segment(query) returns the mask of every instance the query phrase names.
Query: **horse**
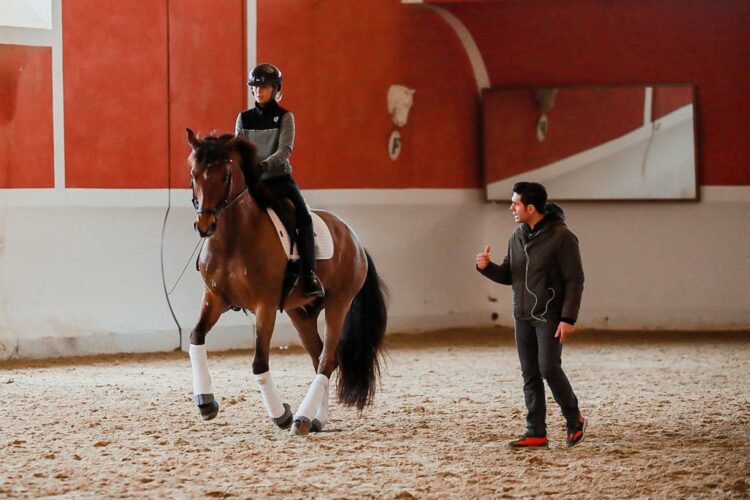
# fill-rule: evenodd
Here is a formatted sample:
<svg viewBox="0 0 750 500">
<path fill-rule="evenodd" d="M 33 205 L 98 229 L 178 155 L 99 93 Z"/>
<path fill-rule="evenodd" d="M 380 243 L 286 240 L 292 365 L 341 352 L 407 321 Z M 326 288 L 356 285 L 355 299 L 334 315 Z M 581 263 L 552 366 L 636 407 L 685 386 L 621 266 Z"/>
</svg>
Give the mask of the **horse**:
<svg viewBox="0 0 750 500">
<path fill-rule="evenodd" d="M 225 311 L 242 308 L 252 312 L 256 319 L 256 339 L 252 367 L 268 416 L 279 427 L 299 436 L 322 431 L 328 420 L 329 380 L 335 369 L 339 369 L 336 391 L 340 402 L 361 411 L 371 404 L 380 374 L 380 361 L 387 322 L 386 289 L 369 254 L 350 227 L 333 213 L 314 209 L 331 232 L 334 249 L 331 259 L 317 261 L 316 272 L 326 291 L 324 299 L 303 297 L 297 286 L 280 301 L 288 258 L 266 208 L 274 202 L 260 178 L 255 146 L 243 138 L 229 134 L 198 137 L 187 128 L 188 142 L 193 149 L 188 158 L 196 217 L 194 227 L 205 240 L 198 258 L 198 268 L 205 284 L 199 318 L 191 334 L 189 351 L 193 376 L 194 400 L 204 420 L 215 418 L 219 410 L 209 375 L 205 342 L 206 335 Z M 270 346 L 279 304 L 293 323 L 303 346 L 311 358 L 316 375 L 296 413 L 292 415 L 290 406 L 284 402 L 273 382 L 269 368 Z M 324 310 L 325 330 L 322 340 L 318 331 L 317 319 Z"/>
</svg>

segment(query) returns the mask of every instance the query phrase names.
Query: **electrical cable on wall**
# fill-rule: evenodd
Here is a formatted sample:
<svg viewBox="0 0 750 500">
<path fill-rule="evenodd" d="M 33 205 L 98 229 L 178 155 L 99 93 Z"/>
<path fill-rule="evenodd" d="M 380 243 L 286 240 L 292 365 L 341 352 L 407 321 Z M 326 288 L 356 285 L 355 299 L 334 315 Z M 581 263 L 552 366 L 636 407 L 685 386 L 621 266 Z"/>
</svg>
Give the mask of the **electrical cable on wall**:
<svg viewBox="0 0 750 500">
<path fill-rule="evenodd" d="M 178 330 L 178 351 L 182 346 L 182 329 L 172 307 L 169 297 L 170 292 L 167 292 L 167 288 L 164 267 L 164 239 L 167 221 L 171 208 L 171 141 L 167 140 L 167 159 L 168 203 L 163 222 L 161 237 L 161 243 L 160 254 L 163 288 L 169 309 Z M 169 105 L 170 89 L 170 61 L 169 56 L 170 38 L 169 21 L 170 1 L 167 0 L 166 32 L 167 38 L 167 52 L 166 56 L 167 76 L 167 86 L 166 90 L 167 96 L 167 130 L 171 131 L 171 106 Z"/>
<path fill-rule="evenodd" d="M 178 350 L 182 348 L 182 329 L 174 311 L 170 300 L 170 296 L 177 286 L 184 274 L 188 265 L 196 253 L 202 246 L 205 241 L 205 237 L 200 239 L 171 289 L 167 291 L 167 287 L 164 264 L 164 246 L 166 226 L 171 209 L 171 149 L 171 141 L 167 142 L 167 159 L 168 200 L 166 212 L 164 216 L 161 237 L 160 253 L 162 282 L 165 296 L 170 312 L 178 330 Z M 171 106 L 167 105 L 167 124 L 168 130 L 171 130 Z M 169 30 L 169 14 L 167 17 L 167 49 L 170 45 Z M 169 55 L 167 52 L 167 74 L 170 75 Z M 169 104 L 169 78 L 167 78 L 167 101 Z M 167 5 L 167 12 L 169 12 L 169 6 L 170 2 L 168 0 Z"/>
<path fill-rule="evenodd" d="M 177 326 L 180 337 L 180 346 L 181 348 L 182 334 L 182 330 L 180 325 L 173 310 L 169 297 L 174 291 L 181 280 L 188 266 L 197 252 L 199 252 L 205 242 L 205 238 L 200 238 L 194 249 L 180 273 L 171 289 L 167 291 L 167 287 L 164 269 L 164 238 L 167 219 L 170 211 L 171 201 L 169 201 L 163 224 L 161 242 L 161 267 L 163 286 L 166 300 L 173 318 Z M 171 188 L 168 188 L 169 195 L 171 199 Z"/>
<path fill-rule="evenodd" d="M 182 273 L 173 287 L 171 291 L 167 292 L 167 287 L 164 266 L 164 239 L 167 222 L 171 207 L 171 178 L 170 176 L 168 190 L 168 206 L 164 217 L 161 238 L 161 247 L 160 251 L 161 263 L 161 269 L 163 288 L 165 296 L 170 312 L 177 327 L 179 336 L 178 349 L 180 349 L 182 345 L 182 330 L 178 320 L 175 314 L 169 298 L 169 296 L 176 286 L 182 276 Z"/>
</svg>

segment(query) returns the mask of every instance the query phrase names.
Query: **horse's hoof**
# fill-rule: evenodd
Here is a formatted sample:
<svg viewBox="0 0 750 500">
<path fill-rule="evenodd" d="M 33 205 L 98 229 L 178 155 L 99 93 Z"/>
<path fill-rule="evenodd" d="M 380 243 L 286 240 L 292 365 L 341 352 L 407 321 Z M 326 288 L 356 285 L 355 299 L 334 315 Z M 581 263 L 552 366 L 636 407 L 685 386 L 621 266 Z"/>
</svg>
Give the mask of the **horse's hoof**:
<svg viewBox="0 0 750 500">
<path fill-rule="evenodd" d="M 304 417 L 300 417 L 295 419 L 292 425 L 291 430 L 291 435 L 308 435 L 312 427 L 312 424 L 309 418 Z"/>
<path fill-rule="evenodd" d="M 202 394 L 198 395 L 194 395 L 194 399 L 204 420 L 210 420 L 216 417 L 219 411 L 219 406 L 215 399 L 213 394 Z"/>
<path fill-rule="evenodd" d="M 323 428 L 323 424 L 317 419 L 313 419 L 311 423 L 311 432 L 317 433 L 318 432 L 322 432 Z"/>
<path fill-rule="evenodd" d="M 292 424 L 293 416 L 290 407 L 287 403 L 284 403 L 283 406 L 285 410 L 284 414 L 280 417 L 272 418 L 272 420 L 280 429 L 286 430 L 290 428 Z"/>
<path fill-rule="evenodd" d="M 211 420 L 216 417 L 219 411 L 219 406 L 217 402 L 213 400 L 213 402 L 206 404 L 198 406 L 201 415 L 204 420 Z"/>
</svg>

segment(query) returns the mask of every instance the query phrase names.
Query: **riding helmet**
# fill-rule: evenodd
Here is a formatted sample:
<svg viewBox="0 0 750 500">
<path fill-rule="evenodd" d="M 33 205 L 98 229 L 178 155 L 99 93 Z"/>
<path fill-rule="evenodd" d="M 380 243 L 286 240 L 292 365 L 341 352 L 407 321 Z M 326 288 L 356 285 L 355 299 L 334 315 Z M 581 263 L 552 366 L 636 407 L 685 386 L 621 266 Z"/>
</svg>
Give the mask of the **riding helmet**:
<svg viewBox="0 0 750 500">
<path fill-rule="evenodd" d="M 278 67 L 268 63 L 258 64 L 251 72 L 248 82 L 248 86 L 253 86 L 270 85 L 275 86 L 277 90 L 281 90 L 282 82 L 282 74 Z"/>
</svg>

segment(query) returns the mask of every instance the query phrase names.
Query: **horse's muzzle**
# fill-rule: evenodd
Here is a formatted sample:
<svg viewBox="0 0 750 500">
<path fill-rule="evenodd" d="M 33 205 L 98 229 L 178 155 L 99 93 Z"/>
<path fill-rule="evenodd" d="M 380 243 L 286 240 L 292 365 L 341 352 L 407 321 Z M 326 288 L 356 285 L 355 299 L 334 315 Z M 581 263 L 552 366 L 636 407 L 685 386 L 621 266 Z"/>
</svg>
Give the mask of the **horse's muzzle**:
<svg viewBox="0 0 750 500">
<path fill-rule="evenodd" d="M 198 232 L 201 237 L 209 237 L 216 233 L 217 225 L 217 220 L 215 216 L 207 214 L 199 214 L 194 224 L 194 229 Z"/>
</svg>

